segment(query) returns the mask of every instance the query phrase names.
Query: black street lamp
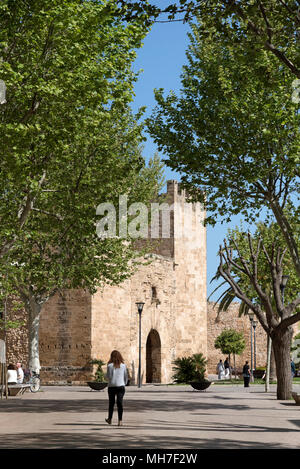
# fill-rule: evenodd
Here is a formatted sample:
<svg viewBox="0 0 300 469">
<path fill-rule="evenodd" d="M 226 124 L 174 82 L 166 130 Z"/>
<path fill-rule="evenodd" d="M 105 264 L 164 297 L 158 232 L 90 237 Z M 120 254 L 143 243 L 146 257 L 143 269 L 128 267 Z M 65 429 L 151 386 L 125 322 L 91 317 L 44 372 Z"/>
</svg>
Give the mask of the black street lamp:
<svg viewBox="0 0 300 469">
<path fill-rule="evenodd" d="M 283 275 L 281 280 L 280 287 L 282 298 L 282 302 L 284 305 L 284 292 L 289 279 L 289 275 Z"/>
<path fill-rule="evenodd" d="M 137 307 L 139 316 L 139 356 L 138 375 L 138 387 L 140 388 L 142 384 L 141 381 L 141 317 L 143 309 L 145 303 L 143 302 L 136 302 Z"/>
<path fill-rule="evenodd" d="M 250 312 L 248 314 L 250 322 L 251 334 L 251 382 L 255 381 L 254 380 L 253 369 L 253 327 L 254 313 Z"/>
<path fill-rule="evenodd" d="M 256 337 L 255 330 L 258 322 L 254 320 L 252 320 L 252 325 L 254 333 L 254 372 L 256 369 Z"/>
</svg>

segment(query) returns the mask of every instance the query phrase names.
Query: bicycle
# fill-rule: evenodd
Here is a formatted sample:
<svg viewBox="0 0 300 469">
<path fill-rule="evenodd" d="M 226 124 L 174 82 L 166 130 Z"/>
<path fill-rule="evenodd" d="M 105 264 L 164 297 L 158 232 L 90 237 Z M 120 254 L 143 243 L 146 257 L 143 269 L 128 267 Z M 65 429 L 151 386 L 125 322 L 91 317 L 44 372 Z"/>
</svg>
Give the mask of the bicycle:
<svg viewBox="0 0 300 469">
<path fill-rule="evenodd" d="M 24 373 L 25 381 L 26 384 L 27 382 L 30 386 L 30 391 L 34 393 L 39 391 L 40 387 L 40 374 L 35 372 L 36 371 L 26 370 L 28 371 Z"/>
</svg>

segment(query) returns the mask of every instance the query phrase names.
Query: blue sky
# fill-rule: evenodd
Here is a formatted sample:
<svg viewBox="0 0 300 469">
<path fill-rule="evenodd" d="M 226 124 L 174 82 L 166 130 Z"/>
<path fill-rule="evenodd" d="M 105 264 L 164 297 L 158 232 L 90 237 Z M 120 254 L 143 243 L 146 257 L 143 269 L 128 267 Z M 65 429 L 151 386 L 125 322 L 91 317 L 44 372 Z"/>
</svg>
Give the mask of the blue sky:
<svg viewBox="0 0 300 469">
<path fill-rule="evenodd" d="M 178 93 L 180 89 L 180 78 L 182 67 L 186 62 L 186 57 L 185 53 L 188 47 L 189 41 L 187 34 L 189 30 L 188 25 L 177 22 L 172 23 L 157 23 L 153 26 L 151 31 L 145 39 L 143 48 L 137 51 L 137 59 L 134 66 L 135 71 L 142 69 L 139 79 L 135 86 L 135 98 L 132 109 L 136 110 L 142 106 L 146 106 L 147 110 L 145 116 L 149 116 L 155 105 L 153 89 L 158 88 L 163 88 L 167 94 L 171 89 Z M 207 292 L 208 296 L 217 285 L 210 285 L 210 280 L 214 275 L 218 266 L 217 250 L 226 235 L 228 228 L 239 225 L 239 218 L 237 217 L 229 224 L 225 224 L 218 223 L 214 228 L 210 227 L 207 228 Z M 143 153 L 146 159 L 151 158 L 158 149 L 148 134 Z M 180 176 L 166 167 L 165 170 L 165 176 L 166 180 L 171 179 L 180 180 Z M 211 300 L 217 300 L 219 293 L 213 295 Z"/>
</svg>

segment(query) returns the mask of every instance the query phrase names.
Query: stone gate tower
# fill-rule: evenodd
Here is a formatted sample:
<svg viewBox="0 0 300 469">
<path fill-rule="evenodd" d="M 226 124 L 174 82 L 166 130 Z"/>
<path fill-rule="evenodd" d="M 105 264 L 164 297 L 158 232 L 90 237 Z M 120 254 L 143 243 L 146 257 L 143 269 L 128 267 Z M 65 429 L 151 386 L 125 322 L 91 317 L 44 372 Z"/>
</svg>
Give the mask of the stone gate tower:
<svg viewBox="0 0 300 469">
<path fill-rule="evenodd" d="M 119 286 L 107 286 L 92 296 L 85 292 L 69 290 L 52 298 L 45 306 L 41 316 L 40 337 L 40 357 L 43 382 L 83 382 L 91 378 L 91 359 L 100 358 L 107 363 L 112 350 L 117 349 L 123 354 L 131 376 L 131 383 L 137 383 L 139 334 L 139 326 L 136 302 L 141 301 L 145 302 L 141 323 L 141 369 L 143 382 L 155 382 L 168 383 L 172 381 L 172 362 L 175 358 L 202 352 L 207 357 L 207 312 L 206 289 L 206 231 L 203 223 L 205 214 L 199 203 L 187 203 L 185 192 L 180 190 L 180 185 L 175 181 L 168 181 L 166 197 L 160 211 L 159 222 L 149 242 L 153 244 L 152 254 L 147 255 L 135 274 Z M 169 216 L 169 223 L 164 224 Z"/>
</svg>

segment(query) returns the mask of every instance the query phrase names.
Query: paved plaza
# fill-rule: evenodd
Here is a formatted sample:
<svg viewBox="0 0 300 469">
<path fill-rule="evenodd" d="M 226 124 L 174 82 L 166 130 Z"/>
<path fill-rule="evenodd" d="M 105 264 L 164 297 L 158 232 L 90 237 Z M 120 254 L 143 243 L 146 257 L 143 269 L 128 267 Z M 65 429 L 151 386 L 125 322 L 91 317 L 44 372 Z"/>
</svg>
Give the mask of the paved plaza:
<svg viewBox="0 0 300 469">
<path fill-rule="evenodd" d="M 41 391 L 35 394 L 27 392 L 21 397 L 11 397 L 0 401 L 0 449 L 24 448 L 47 449 L 137 449 L 174 449 L 178 448 L 193 449 L 294 449 L 300 447 L 300 407 L 295 405 L 294 401 L 277 401 L 273 385 L 270 393 L 264 393 L 264 385 L 253 385 L 248 388 L 238 385 L 213 385 L 205 392 L 194 391 L 190 386 L 145 385 L 141 389 L 127 386 L 124 401 L 124 427 L 117 427 L 117 415 L 115 411 L 113 425 L 109 426 L 104 422 L 108 406 L 107 391 L 92 391 L 87 387 L 81 386 L 42 387 Z M 294 390 L 300 392 L 300 385 L 294 385 Z"/>
</svg>

